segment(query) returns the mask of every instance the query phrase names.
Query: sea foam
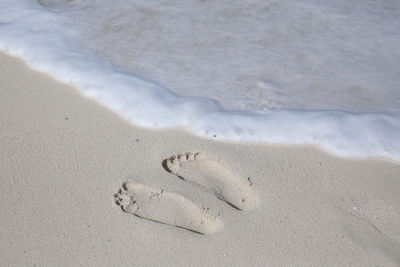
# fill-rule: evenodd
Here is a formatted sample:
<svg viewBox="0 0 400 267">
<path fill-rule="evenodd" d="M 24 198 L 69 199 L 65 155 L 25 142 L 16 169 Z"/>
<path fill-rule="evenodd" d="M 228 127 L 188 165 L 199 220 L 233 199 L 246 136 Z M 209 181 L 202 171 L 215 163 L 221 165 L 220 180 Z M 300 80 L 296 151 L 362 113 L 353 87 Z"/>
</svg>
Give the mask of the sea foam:
<svg viewBox="0 0 400 267">
<path fill-rule="evenodd" d="M 59 80 L 77 86 L 83 94 L 110 108 L 137 125 L 157 128 L 184 127 L 198 135 L 223 140 L 265 142 L 281 144 L 316 144 L 337 155 L 353 157 L 376 157 L 400 161 L 400 92 L 399 88 L 400 53 L 395 48 L 400 38 L 398 32 L 398 6 L 381 6 L 365 0 L 356 8 L 351 9 L 346 1 L 338 0 L 321 7 L 316 1 L 222 1 L 218 4 L 205 4 L 201 1 L 179 1 L 155 3 L 151 1 L 78 1 L 56 0 L 1 0 L 0 5 L 0 49 L 10 54 L 24 58 L 33 68 L 49 73 Z"/>
</svg>

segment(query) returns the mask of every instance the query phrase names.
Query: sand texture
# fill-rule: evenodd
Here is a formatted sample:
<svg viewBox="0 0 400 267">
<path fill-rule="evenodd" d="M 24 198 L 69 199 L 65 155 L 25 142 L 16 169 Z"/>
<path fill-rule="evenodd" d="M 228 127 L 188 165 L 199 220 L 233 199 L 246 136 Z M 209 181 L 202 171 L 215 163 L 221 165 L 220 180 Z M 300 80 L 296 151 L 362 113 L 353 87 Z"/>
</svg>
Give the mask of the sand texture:
<svg viewBox="0 0 400 267">
<path fill-rule="evenodd" d="M 0 266 L 301 266 L 400 266 L 400 165 L 386 161 L 346 159 L 334 157 L 317 148 L 309 146 L 281 146 L 261 144 L 219 142 L 196 137 L 182 129 L 169 129 L 158 131 L 136 127 L 92 100 L 82 97 L 72 85 L 61 84 L 47 75 L 28 68 L 22 60 L 0 54 Z M 146 219 L 125 212 L 115 202 L 114 196 L 125 181 L 134 181 L 147 189 L 138 195 L 144 206 L 143 215 Z M 217 217 L 225 225 L 212 235 L 203 235 L 174 225 L 185 224 L 184 215 L 193 208 L 199 213 Z M 168 173 L 162 161 L 180 153 L 204 151 L 214 161 L 200 164 L 189 161 L 191 154 Z M 155 202 L 144 199 L 162 190 L 166 192 L 166 201 Z M 239 206 L 244 196 L 251 200 L 249 205 Z M 170 217 L 162 212 L 170 210 L 176 216 Z"/>
<path fill-rule="evenodd" d="M 203 152 L 194 153 L 188 152 L 189 153 L 175 155 L 166 160 L 166 169 L 187 181 L 192 182 L 212 192 L 215 196 L 224 201 L 241 210 L 252 210 L 259 206 L 260 200 L 258 195 L 252 188 L 252 183 L 249 177 L 246 181 L 235 174 L 228 168 L 222 165 L 217 161 L 213 159 Z"/>
<path fill-rule="evenodd" d="M 121 206 L 122 210 L 133 215 L 156 222 L 162 223 L 183 228 L 195 232 L 203 234 L 211 234 L 222 230 L 223 226 L 223 222 L 215 216 L 209 214 L 207 209 L 199 207 L 183 196 L 173 193 L 168 192 L 162 189 L 157 190 L 152 188 L 147 187 L 137 182 L 128 181 L 124 183 L 119 192 L 114 195 L 116 204 Z"/>
</svg>

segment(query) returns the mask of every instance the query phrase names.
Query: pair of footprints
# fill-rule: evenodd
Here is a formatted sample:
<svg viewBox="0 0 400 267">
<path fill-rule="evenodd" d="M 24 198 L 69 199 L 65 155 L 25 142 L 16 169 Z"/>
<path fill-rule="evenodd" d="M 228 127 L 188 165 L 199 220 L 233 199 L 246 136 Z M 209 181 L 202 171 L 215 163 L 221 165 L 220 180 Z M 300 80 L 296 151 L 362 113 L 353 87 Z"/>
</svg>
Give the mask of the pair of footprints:
<svg viewBox="0 0 400 267">
<path fill-rule="evenodd" d="M 222 220 L 216 216 L 208 213 L 208 209 L 201 208 L 186 198 L 175 193 L 152 189 L 136 182 L 125 182 L 117 194 L 114 195 L 115 201 L 124 211 L 146 219 L 180 227 L 203 234 L 211 234 L 222 230 L 223 226 Z M 215 160 L 202 153 L 187 153 L 183 155 L 173 156 L 165 161 L 166 168 L 172 173 L 187 181 L 192 182 L 205 188 L 212 193 L 218 198 L 241 210 L 251 210 L 257 207 L 260 203 L 260 199 L 258 195 L 253 189 L 250 181 L 241 178 Z"/>
</svg>

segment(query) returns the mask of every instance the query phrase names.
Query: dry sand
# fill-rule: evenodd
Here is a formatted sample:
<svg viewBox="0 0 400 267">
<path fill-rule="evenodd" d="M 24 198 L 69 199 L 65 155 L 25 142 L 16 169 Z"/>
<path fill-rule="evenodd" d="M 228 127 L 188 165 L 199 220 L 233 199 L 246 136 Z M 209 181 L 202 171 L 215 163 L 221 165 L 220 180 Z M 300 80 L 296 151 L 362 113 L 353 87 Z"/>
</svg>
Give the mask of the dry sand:
<svg viewBox="0 0 400 267">
<path fill-rule="evenodd" d="M 309 146 L 280 146 L 261 144 L 236 144 L 203 139 L 194 136 L 182 129 L 156 131 L 133 126 L 114 113 L 94 102 L 81 96 L 75 87 L 57 82 L 47 75 L 32 70 L 21 60 L 0 53 L 0 209 L 0 266 L 141 266 L 149 265 L 174 266 L 218 266 L 222 265 L 243 266 L 377 266 L 398 266 L 400 262 L 400 165 L 380 160 L 351 160 L 334 157 L 317 148 Z M 151 188 L 158 188 L 180 195 L 213 214 L 219 214 L 224 226 L 221 232 L 205 235 L 138 217 L 124 212 L 114 202 L 114 195 L 126 180 L 136 181 Z M 178 153 L 204 151 L 245 180 L 250 177 L 253 189 L 260 197 L 259 207 L 249 211 L 242 211 L 217 198 L 209 189 L 181 179 L 163 168 L 162 161 Z"/>
</svg>

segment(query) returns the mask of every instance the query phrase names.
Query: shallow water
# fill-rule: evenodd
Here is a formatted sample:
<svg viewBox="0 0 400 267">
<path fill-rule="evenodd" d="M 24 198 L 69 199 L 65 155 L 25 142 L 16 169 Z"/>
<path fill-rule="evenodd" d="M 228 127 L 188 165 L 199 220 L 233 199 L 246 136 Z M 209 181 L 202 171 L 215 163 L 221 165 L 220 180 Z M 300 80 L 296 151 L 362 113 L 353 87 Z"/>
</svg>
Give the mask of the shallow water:
<svg viewBox="0 0 400 267">
<path fill-rule="evenodd" d="M 48 7 L 55 9 L 78 24 L 81 29 L 79 37 L 85 46 L 95 51 L 97 55 L 148 79 L 152 80 L 180 95 L 206 97 L 217 100 L 224 108 L 231 110 L 243 110 L 261 113 L 270 109 L 342 110 L 355 112 L 378 111 L 400 111 L 400 51 L 398 47 L 400 43 L 400 4 L 394 2 L 358 1 L 351 3 L 342 0 L 330 1 L 234 1 L 230 0 L 220 1 L 118 1 L 96 0 L 92 1 L 42 1 Z"/>
<path fill-rule="evenodd" d="M 400 86 L 400 3 L 396 1 L 323 1 L 311 0 L 291 1 L 287 0 L 277 1 L 249 0 L 245 1 L 171 1 L 41 0 L 39 4 L 34 0 L 2 0 L 0 15 L 0 48 L 12 54 L 24 57 L 35 68 L 48 72 L 61 80 L 78 86 L 83 94 L 98 101 L 139 125 L 154 127 L 168 127 L 185 126 L 196 134 L 223 139 L 295 144 L 309 143 L 319 145 L 339 155 L 366 157 L 382 157 L 400 160 Z"/>
</svg>

